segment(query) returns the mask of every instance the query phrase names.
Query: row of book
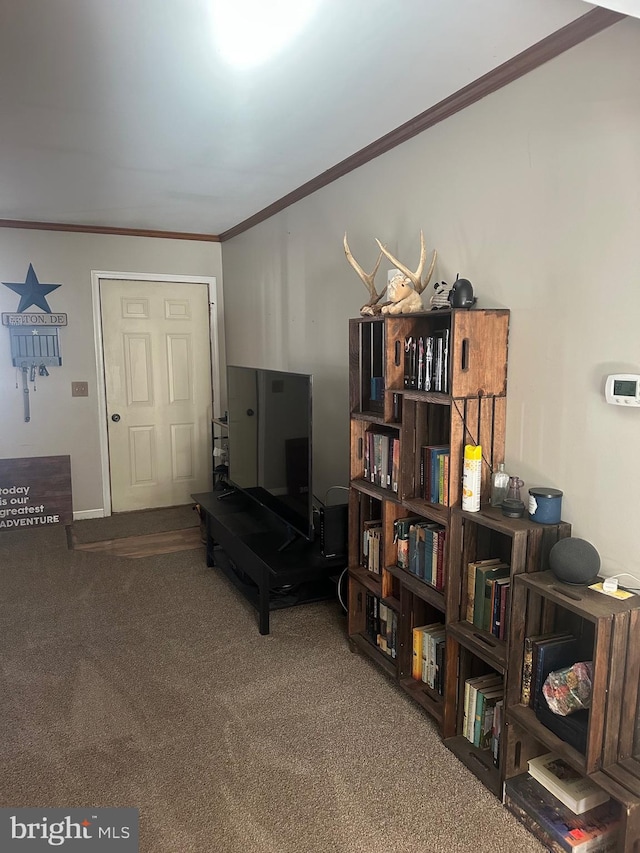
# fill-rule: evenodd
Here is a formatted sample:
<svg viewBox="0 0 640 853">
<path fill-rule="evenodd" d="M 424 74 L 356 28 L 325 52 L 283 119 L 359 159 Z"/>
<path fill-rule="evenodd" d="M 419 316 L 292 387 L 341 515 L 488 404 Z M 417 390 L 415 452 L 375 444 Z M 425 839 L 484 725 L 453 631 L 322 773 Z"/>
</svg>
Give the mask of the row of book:
<svg viewBox="0 0 640 853">
<path fill-rule="evenodd" d="M 393 609 L 386 605 L 376 596 L 367 591 L 365 603 L 365 633 L 374 644 L 383 652 L 395 660 L 397 653 L 397 644 L 398 624 L 397 615 Z"/>
<path fill-rule="evenodd" d="M 462 733 L 467 740 L 479 748 L 490 750 L 495 766 L 499 766 L 500 748 L 504 702 L 504 684 L 502 676 L 496 673 L 466 679 L 465 684 L 463 707 L 463 728 Z"/>
<path fill-rule="evenodd" d="M 449 445 L 425 445 L 420 448 L 419 487 L 419 496 L 433 503 L 448 505 L 449 499 L 449 469 L 450 449 Z"/>
<path fill-rule="evenodd" d="M 467 594 L 466 621 L 481 629 L 486 631 L 501 639 L 505 639 L 508 635 L 511 583 L 509 565 L 496 558 L 468 562 L 467 569 Z"/>
<path fill-rule="evenodd" d="M 543 685 L 550 672 L 555 672 L 578 662 L 590 661 L 593 653 L 592 639 L 585 637 L 578 638 L 567 632 L 554 632 L 538 635 L 525 637 L 523 659 L 523 673 L 521 697 L 521 704 L 531 706 L 541 723 L 580 752 L 586 752 L 589 712 L 588 708 L 577 710 L 566 716 L 556 714 L 549 707 L 543 692 Z"/>
<path fill-rule="evenodd" d="M 449 393 L 449 329 L 435 330 L 432 335 L 405 337 L 404 370 L 404 387 L 410 389 Z"/>
<path fill-rule="evenodd" d="M 602 789 L 589 779 L 578 774 L 563 761 L 552 753 L 530 760 L 528 773 L 506 780 L 504 791 L 504 803 L 532 833 L 551 851 L 570 851 L 574 853 L 613 853 L 618 850 L 618 838 L 620 822 L 619 809 Z"/>
<path fill-rule="evenodd" d="M 383 558 L 382 533 L 381 519 L 365 521 L 363 525 L 362 556 L 361 562 L 362 566 L 368 570 L 376 574 L 381 574 Z"/>
<path fill-rule="evenodd" d="M 419 517 L 410 517 L 396 520 L 394 535 L 397 542 L 397 565 L 406 570 L 440 590 L 444 590 L 445 578 L 445 556 L 446 530 L 443 526 L 436 523 L 427 521 Z"/>
<path fill-rule="evenodd" d="M 364 478 L 378 486 L 397 493 L 400 467 L 400 442 L 397 435 L 372 430 L 368 430 L 365 435 L 364 448 Z"/>
<path fill-rule="evenodd" d="M 444 695 L 445 669 L 445 626 L 441 621 L 427 625 L 413 628 L 412 673 L 413 678 L 426 684 L 440 695 Z"/>
</svg>

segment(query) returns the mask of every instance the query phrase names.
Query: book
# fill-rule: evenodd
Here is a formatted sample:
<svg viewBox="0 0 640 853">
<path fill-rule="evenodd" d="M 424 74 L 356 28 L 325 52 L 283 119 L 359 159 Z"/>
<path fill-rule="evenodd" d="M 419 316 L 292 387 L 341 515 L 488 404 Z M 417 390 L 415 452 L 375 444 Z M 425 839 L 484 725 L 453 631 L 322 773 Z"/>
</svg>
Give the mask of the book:
<svg viewBox="0 0 640 853">
<path fill-rule="evenodd" d="M 381 651 L 395 659 L 397 652 L 397 614 L 388 606 L 381 602 L 379 604 L 379 616 L 378 633 L 376 639 L 377 644 Z"/>
<path fill-rule="evenodd" d="M 504 688 L 501 687 L 492 692 L 485 695 L 485 708 L 481 723 L 480 740 L 479 744 L 480 748 L 491 750 L 494 727 L 494 723 L 496 708 L 503 703 Z"/>
<path fill-rule="evenodd" d="M 493 759 L 493 763 L 495 767 L 500 767 L 500 748 L 503 716 L 504 700 L 499 698 L 494 708 L 494 714 L 492 723 L 491 740 L 491 751 Z"/>
<path fill-rule="evenodd" d="M 424 380 L 424 369 L 425 347 L 425 341 L 423 336 L 420 336 L 417 341 L 417 349 L 418 353 L 417 360 L 417 380 L 416 384 L 418 390 L 423 390 Z"/>
<path fill-rule="evenodd" d="M 539 721 L 563 740 L 583 754 L 586 750 L 589 718 L 589 709 L 583 709 L 567 716 L 561 716 L 554 713 L 548 707 L 542 688 L 547 675 L 551 672 L 573 664 L 579 660 L 584 660 L 582 644 L 578 639 L 569 635 L 564 637 L 543 641 L 537 644 L 537 661 L 532 676 L 533 708 Z"/>
<path fill-rule="evenodd" d="M 440 447 L 433 447 L 430 452 L 431 458 L 431 469 L 430 492 L 428 498 L 431 502 L 438 503 L 442 503 L 441 497 L 443 485 L 443 473 L 441 476 L 442 464 L 442 457 L 450 454 L 450 447 L 448 445 Z"/>
<path fill-rule="evenodd" d="M 433 375 L 433 390 L 441 392 L 445 390 L 445 382 L 444 378 L 445 364 L 445 330 L 436 330 L 434 333 L 434 352 Z"/>
<path fill-rule="evenodd" d="M 491 632 L 493 619 L 493 600 L 496 582 L 508 577 L 510 572 L 510 566 L 504 565 L 489 570 L 485 577 L 484 604 L 481 624 L 477 626 L 488 632 Z"/>
<path fill-rule="evenodd" d="M 397 565 L 402 568 L 409 569 L 409 533 L 411 525 L 421 521 L 421 517 L 414 516 L 394 520 L 394 541 L 397 545 Z"/>
<path fill-rule="evenodd" d="M 580 814 L 606 802 L 610 799 L 609 795 L 593 781 L 578 772 L 559 756 L 553 753 L 548 753 L 528 761 L 529 774 L 534 778 L 576 814 Z"/>
<path fill-rule="evenodd" d="M 475 588 L 476 572 L 478 568 L 485 566 L 496 566 L 501 562 L 497 557 L 488 559 L 473 561 L 469 562 L 467 568 L 467 596 L 466 621 L 473 623 L 473 617 L 475 597 Z"/>
<path fill-rule="evenodd" d="M 465 703 L 463 715 L 463 735 L 472 743 L 474 743 L 475 733 L 475 720 L 478 692 L 479 690 L 495 686 L 502 683 L 502 677 L 496 673 L 469 678 L 465 682 Z"/>
<path fill-rule="evenodd" d="M 475 578 L 475 597 L 472 623 L 477 627 L 482 629 L 484 624 L 485 602 L 485 584 L 487 579 L 502 576 L 509 571 L 509 567 L 503 561 L 495 565 L 485 565 L 477 566 Z"/>
<path fill-rule="evenodd" d="M 438 455 L 438 485 L 437 496 L 436 498 L 438 503 L 443 504 L 444 502 L 443 498 L 444 494 L 444 471 L 445 459 L 450 455 L 450 450 L 448 448 L 443 454 Z"/>
<path fill-rule="evenodd" d="M 445 637 L 445 627 L 443 623 L 439 627 L 435 627 L 427 632 L 427 648 L 428 652 L 427 657 L 428 664 L 427 673 L 426 683 L 434 690 L 436 686 L 437 669 L 436 656 L 436 648 L 438 643 L 444 641 Z"/>
<path fill-rule="evenodd" d="M 500 639 L 504 639 L 504 633 L 501 633 L 502 622 L 506 615 L 506 602 L 511 581 L 510 577 L 499 578 L 493 583 L 491 610 L 491 619 L 490 630 L 492 634 Z"/>
<path fill-rule="evenodd" d="M 409 561 L 408 570 L 417 577 L 424 579 L 426 566 L 426 539 L 427 531 L 432 530 L 438 527 L 437 523 L 421 520 L 410 525 L 409 532 Z"/>
<path fill-rule="evenodd" d="M 523 662 L 523 670 L 521 694 L 521 704 L 533 707 L 533 697 L 531 689 L 532 681 L 532 675 L 534 668 L 534 649 L 540 641 L 567 635 L 565 633 L 553 632 L 525 637 L 524 643 Z"/>
<path fill-rule="evenodd" d="M 438 590 L 444 590 L 445 580 L 445 573 L 444 569 L 445 557 L 446 533 L 446 529 L 443 528 L 437 531 L 437 555 L 436 570 L 435 585 Z"/>
<path fill-rule="evenodd" d="M 420 453 L 421 489 L 420 496 L 431 502 L 438 502 L 439 478 L 439 457 L 450 452 L 449 445 L 423 445 L 420 449 Z"/>
<path fill-rule="evenodd" d="M 508 627 L 510 612 L 510 603 L 511 587 L 510 584 L 501 589 L 500 594 L 500 602 L 499 631 L 498 635 L 499 639 L 505 639 L 508 635 Z"/>
<path fill-rule="evenodd" d="M 369 520 L 363 522 L 362 561 L 362 565 L 370 571 L 375 572 L 375 566 L 379 561 L 378 550 L 380 545 L 381 539 L 377 534 L 381 534 L 381 519 Z"/>
<path fill-rule="evenodd" d="M 534 655 L 535 661 L 532 665 L 532 681 L 533 703 L 534 711 L 540 707 L 547 707 L 546 701 L 542 692 L 542 687 L 548 673 L 574 663 L 578 660 L 579 646 L 578 641 L 574 636 L 566 634 L 544 638 L 534 641 Z"/>
<path fill-rule="evenodd" d="M 413 648 L 412 653 L 412 677 L 420 681 L 422 680 L 424 649 L 426 632 L 442 627 L 442 623 L 432 623 L 422 626 L 417 626 L 412 629 Z"/>
<path fill-rule="evenodd" d="M 537 835 L 538 828 L 549 837 L 555 846 L 551 849 L 573 853 L 611 853 L 617 849 L 619 826 L 619 817 L 617 808 L 611 802 L 600 805 L 580 815 L 576 815 L 535 779 L 527 773 L 505 781 L 505 804 L 510 807 L 514 804 L 533 820 L 532 831 Z"/>
<path fill-rule="evenodd" d="M 433 336 L 427 336 L 425 339 L 425 357 L 423 383 L 423 390 L 428 391 L 432 390 L 433 386 L 433 367 L 434 345 L 434 340 Z"/>
<path fill-rule="evenodd" d="M 422 654 L 423 636 L 422 627 L 413 627 L 412 632 L 413 645 L 412 648 L 412 677 L 417 680 L 421 680 L 422 662 Z"/>
<path fill-rule="evenodd" d="M 417 344 L 416 339 L 412 336 L 406 336 L 405 341 L 404 372 L 404 388 L 417 388 L 417 383 L 416 368 Z"/>
<path fill-rule="evenodd" d="M 510 795 L 509 791 L 505 790 L 503 802 L 505 806 L 534 837 L 541 841 L 549 853 L 564 853 L 565 848 L 555 841 L 552 838 L 548 833 L 544 831 L 534 818 L 529 815 Z"/>
<path fill-rule="evenodd" d="M 443 458 L 443 492 L 442 503 L 447 506 L 449 505 L 449 480 L 450 458 L 450 454 L 446 454 Z"/>
<path fill-rule="evenodd" d="M 446 667 L 446 658 L 445 654 L 446 644 L 446 635 L 436 641 L 436 679 L 435 688 L 440 695 L 444 695 L 444 691 Z"/>
<path fill-rule="evenodd" d="M 391 490 L 397 493 L 399 489 L 400 465 L 400 440 L 397 438 L 393 438 L 392 441 L 391 468 Z"/>
<path fill-rule="evenodd" d="M 501 679 L 495 686 L 483 687 L 479 687 L 476 700 L 476 705 L 474 729 L 474 745 L 481 748 L 487 748 L 488 744 L 485 729 L 487 722 L 487 714 L 493 719 L 493 708 L 498 699 L 502 697 L 504 692 L 504 685 Z M 489 734 L 491 729 L 489 725 Z"/>
</svg>

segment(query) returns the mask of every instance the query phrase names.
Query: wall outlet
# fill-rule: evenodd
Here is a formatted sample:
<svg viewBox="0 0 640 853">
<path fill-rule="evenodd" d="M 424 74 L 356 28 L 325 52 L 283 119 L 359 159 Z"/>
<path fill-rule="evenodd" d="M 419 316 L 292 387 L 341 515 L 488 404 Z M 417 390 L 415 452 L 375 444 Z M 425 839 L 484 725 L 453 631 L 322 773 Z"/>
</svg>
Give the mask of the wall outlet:
<svg viewBox="0 0 640 853">
<path fill-rule="evenodd" d="M 72 397 L 88 397 L 88 382 L 72 382 L 71 385 L 72 393 Z"/>
</svg>

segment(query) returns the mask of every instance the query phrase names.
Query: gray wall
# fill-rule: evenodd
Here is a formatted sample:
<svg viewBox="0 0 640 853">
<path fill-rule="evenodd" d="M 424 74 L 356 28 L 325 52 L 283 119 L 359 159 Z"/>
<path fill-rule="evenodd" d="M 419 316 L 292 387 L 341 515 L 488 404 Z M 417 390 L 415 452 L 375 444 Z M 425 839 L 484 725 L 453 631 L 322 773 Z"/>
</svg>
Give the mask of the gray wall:
<svg viewBox="0 0 640 853">
<path fill-rule="evenodd" d="M 508 472 L 520 474 L 527 486 L 551 485 L 564 490 L 563 518 L 573 524 L 573 535 L 588 539 L 599 549 L 606 574 L 629 571 L 640 577 L 640 552 L 635 534 L 640 476 L 640 409 L 624 410 L 604 403 L 603 382 L 607 373 L 640 371 L 640 237 L 640 21 L 626 20 L 242 235 L 223 245 L 227 354 L 229 362 L 314 373 L 315 492 L 321 499 L 327 486 L 348 483 L 347 322 L 366 300 L 366 290 L 345 261 L 341 241 L 346 230 L 354 256 L 369 270 L 377 259 L 376 236 L 409 265 L 417 264 L 420 228 L 439 255 L 434 280 L 452 280 L 458 272 L 472 280 L 481 306 L 511 308 L 506 459 Z"/>
<path fill-rule="evenodd" d="M 190 276 L 216 276 L 220 291 L 222 286 L 220 245 L 216 243 L 37 231 L 0 228 L 0 282 L 23 282 L 31 262 L 41 283 L 58 283 L 62 286 L 46 297 L 52 311 L 67 313 L 69 326 L 60 330 L 63 363 L 61 367 L 50 367 L 50 376 L 37 381 L 37 393 L 31 393 L 32 420 L 26 424 L 23 419 L 22 391 L 16 389 L 17 370 L 11 366 L 8 328 L 0 328 L 0 457 L 12 458 L 67 454 L 71 455 L 73 506 L 75 514 L 101 510 L 103 505 L 96 388 L 96 368 L 91 286 L 91 270 Z M 0 285 L 0 312 L 16 312 L 20 296 Z M 89 398 L 71 398 L 71 381 L 89 381 Z"/>
</svg>

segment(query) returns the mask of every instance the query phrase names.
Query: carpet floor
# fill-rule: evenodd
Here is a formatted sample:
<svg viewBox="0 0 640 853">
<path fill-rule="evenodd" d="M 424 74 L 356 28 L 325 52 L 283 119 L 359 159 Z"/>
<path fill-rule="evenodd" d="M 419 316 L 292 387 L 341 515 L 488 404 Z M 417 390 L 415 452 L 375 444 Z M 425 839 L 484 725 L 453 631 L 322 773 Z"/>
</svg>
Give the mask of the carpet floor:
<svg viewBox="0 0 640 853">
<path fill-rule="evenodd" d="M 270 636 L 259 635 L 255 612 L 223 576 L 205 566 L 204 549 L 131 560 L 104 553 L 69 550 L 63 527 L 6 531 L 0 534 L 0 717 L 2 724 L 0 806 L 133 807 L 140 809 L 141 852 L 146 853 L 496 853 L 541 853 L 544 849 L 443 745 L 432 720 L 372 664 L 348 649 L 343 612 L 335 600 L 273 612 Z M 113 538 L 113 528 L 100 519 L 103 539 Z"/>
</svg>

